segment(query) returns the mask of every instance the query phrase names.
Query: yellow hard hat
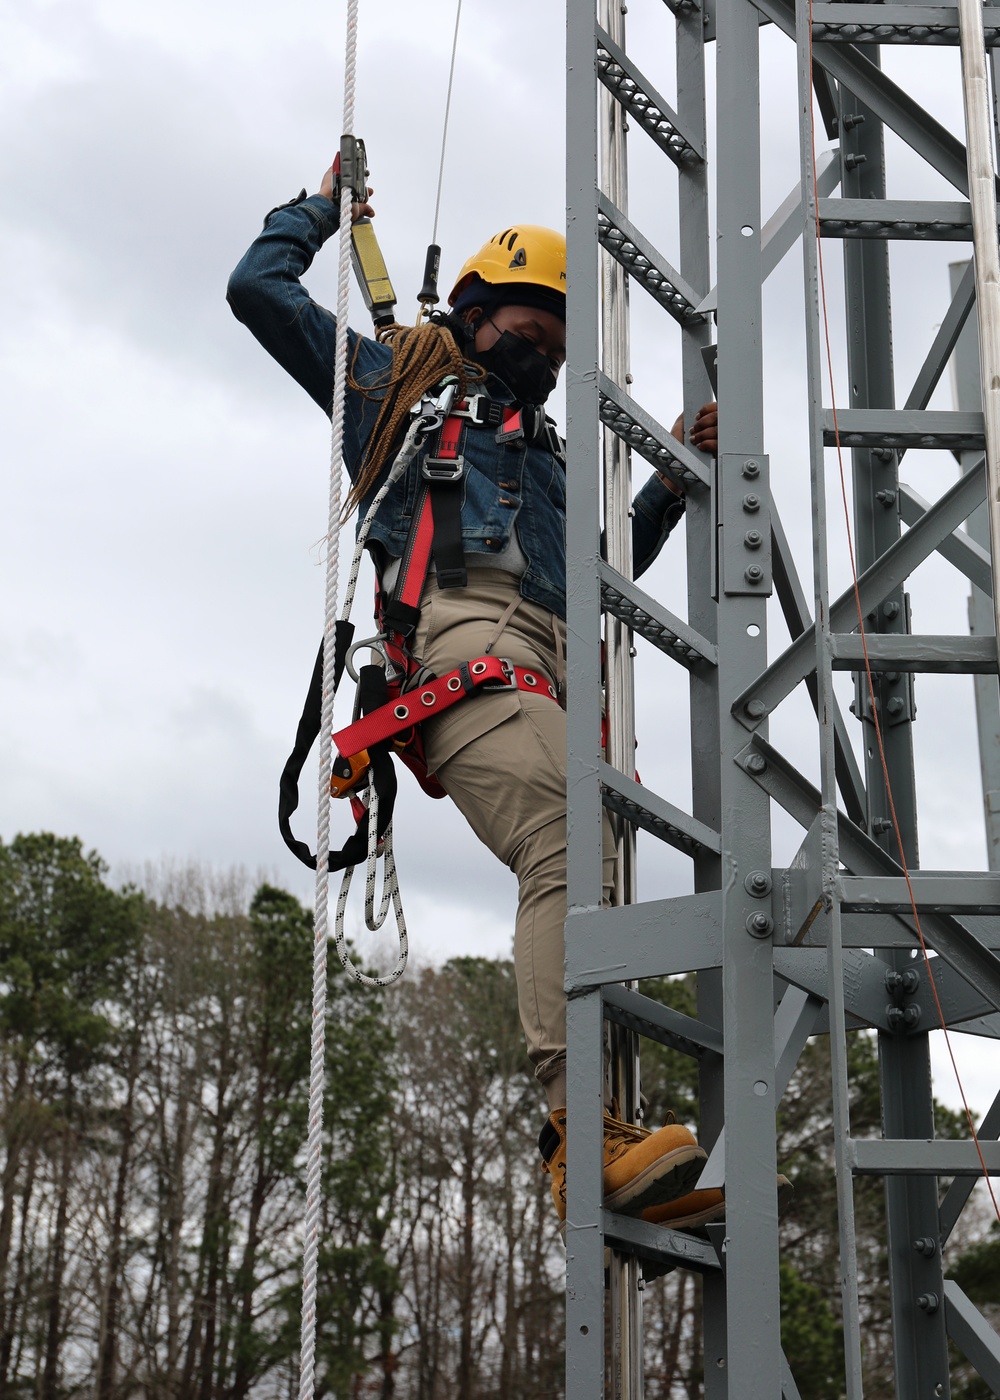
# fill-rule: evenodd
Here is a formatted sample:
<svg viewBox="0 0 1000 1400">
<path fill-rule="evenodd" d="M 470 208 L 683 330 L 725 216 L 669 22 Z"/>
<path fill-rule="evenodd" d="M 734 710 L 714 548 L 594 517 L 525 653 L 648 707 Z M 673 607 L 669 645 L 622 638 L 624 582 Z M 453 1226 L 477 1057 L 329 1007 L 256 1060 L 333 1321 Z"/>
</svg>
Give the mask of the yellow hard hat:
<svg viewBox="0 0 1000 1400">
<path fill-rule="evenodd" d="M 490 285 L 507 287 L 521 285 L 545 288 L 552 292 L 566 296 L 566 240 L 563 234 L 541 226 L 522 224 L 504 230 L 494 236 L 464 264 L 448 299 L 449 305 L 454 306 L 463 291 L 477 276 Z"/>
</svg>

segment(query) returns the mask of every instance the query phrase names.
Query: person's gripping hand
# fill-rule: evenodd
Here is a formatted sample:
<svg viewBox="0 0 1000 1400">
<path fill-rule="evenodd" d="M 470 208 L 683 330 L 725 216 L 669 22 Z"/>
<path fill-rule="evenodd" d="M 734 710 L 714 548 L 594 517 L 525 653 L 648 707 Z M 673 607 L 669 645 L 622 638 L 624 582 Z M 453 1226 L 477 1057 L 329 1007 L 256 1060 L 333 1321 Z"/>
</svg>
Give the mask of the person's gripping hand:
<svg viewBox="0 0 1000 1400">
<path fill-rule="evenodd" d="M 691 446 L 713 457 L 717 456 L 718 444 L 718 405 L 714 401 L 702 406 L 696 413 L 694 423 L 688 436 Z M 671 431 L 673 437 L 683 444 L 685 439 L 683 414 L 678 416 Z M 661 474 L 661 481 L 677 493 L 681 495 L 681 489 L 673 480 Z"/>
<path fill-rule="evenodd" d="M 333 202 L 334 198 L 334 173 L 332 165 L 323 176 L 318 193 Z M 353 202 L 352 207 L 352 223 L 363 217 L 373 218 L 376 212 L 370 203 Z M 367 189 L 370 196 L 374 191 L 372 186 Z"/>
</svg>

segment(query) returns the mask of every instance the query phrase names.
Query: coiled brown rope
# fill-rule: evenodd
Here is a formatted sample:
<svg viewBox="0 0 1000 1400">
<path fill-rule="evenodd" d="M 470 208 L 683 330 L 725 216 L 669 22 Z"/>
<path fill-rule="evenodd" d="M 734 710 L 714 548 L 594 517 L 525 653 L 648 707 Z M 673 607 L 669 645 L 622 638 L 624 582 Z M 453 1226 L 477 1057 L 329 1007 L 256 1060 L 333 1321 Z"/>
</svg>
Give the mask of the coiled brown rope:
<svg viewBox="0 0 1000 1400">
<path fill-rule="evenodd" d="M 469 383 L 485 379 L 485 371 L 475 365 L 466 363 L 453 335 L 446 327 L 430 323 L 414 327 L 391 325 L 379 334 L 379 340 L 391 346 L 393 354 L 390 377 L 377 391 L 363 387 L 355 378 L 354 369 L 358 351 L 356 347 L 347 380 L 350 389 L 369 400 L 381 397 L 381 405 L 359 473 L 346 499 L 342 515 L 345 521 L 379 478 L 393 453 L 400 432 L 413 405 L 448 374 L 458 378 L 457 400 L 464 397 Z"/>
</svg>

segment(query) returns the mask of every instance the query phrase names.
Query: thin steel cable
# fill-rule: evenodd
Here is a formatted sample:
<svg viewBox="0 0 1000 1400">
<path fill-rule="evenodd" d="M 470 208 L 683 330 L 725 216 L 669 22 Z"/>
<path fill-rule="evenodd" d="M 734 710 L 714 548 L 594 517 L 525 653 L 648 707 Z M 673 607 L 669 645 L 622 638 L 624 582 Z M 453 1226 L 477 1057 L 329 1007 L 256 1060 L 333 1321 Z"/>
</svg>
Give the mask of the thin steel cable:
<svg viewBox="0 0 1000 1400">
<path fill-rule="evenodd" d="M 334 643 L 339 564 L 339 542 L 344 409 L 346 386 L 351 234 L 351 187 L 345 179 L 341 185 L 337 309 L 330 463 L 323 660 L 323 684 L 320 731 L 311 1046 L 302 1301 L 299 1400 L 312 1400 L 315 1390 L 316 1297 L 321 1194 L 328 924 L 328 899 L 333 709 Z M 357 53 L 358 0 L 348 0 L 342 132 L 353 132 Z"/>
<path fill-rule="evenodd" d="M 1000 1208 L 988 1170 L 955 1056 L 948 1025 L 942 1007 L 927 945 L 924 938 L 894 802 L 874 688 L 863 612 L 861 604 L 837 410 L 825 282 L 819 210 L 819 198 L 816 173 L 815 118 L 810 105 L 810 124 L 812 133 L 815 229 L 828 376 L 831 398 L 831 410 L 852 579 L 873 723 L 892 824 L 917 934 L 929 983 L 968 1125 L 995 1213 L 1000 1222 Z M 809 0 L 810 18 L 809 54 L 812 73 L 812 14 L 813 0 Z"/>
<path fill-rule="evenodd" d="M 436 245 L 445 160 L 445 156 L 456 58 L 462 4 L 462 0 L 458 0 L 448 83 L 441 149 L 432 238 L 431 243 Z"/>
</svg>

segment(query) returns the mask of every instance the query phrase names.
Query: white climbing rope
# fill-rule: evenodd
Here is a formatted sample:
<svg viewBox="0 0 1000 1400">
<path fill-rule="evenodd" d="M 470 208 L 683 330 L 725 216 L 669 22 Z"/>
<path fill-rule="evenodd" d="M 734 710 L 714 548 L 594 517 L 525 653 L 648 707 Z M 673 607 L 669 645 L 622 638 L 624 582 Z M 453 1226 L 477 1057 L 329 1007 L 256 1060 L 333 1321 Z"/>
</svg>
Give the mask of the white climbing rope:
<svg viewBox="0 0 1000 1400">
<path fill-rule="evenodd" d="M 320 733 L 311 1045 L 300 1361 L 299 1400 L 312 1400 L 315 1392 L 316 1295 L 321 1196 L 323 1108 L 325 1080 L 325 1039 L 330 829 L 335 618 L 338 585 L 344 404 L 346 384 L 351 238 L 351 186 L 347 179 L 341 181 L 337 309 L 326 561 L 322 699 Z M 357 50 L 358 0 L 348 0 L 342 132 L 353 132 Z"/>
</svg>

